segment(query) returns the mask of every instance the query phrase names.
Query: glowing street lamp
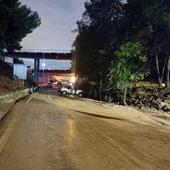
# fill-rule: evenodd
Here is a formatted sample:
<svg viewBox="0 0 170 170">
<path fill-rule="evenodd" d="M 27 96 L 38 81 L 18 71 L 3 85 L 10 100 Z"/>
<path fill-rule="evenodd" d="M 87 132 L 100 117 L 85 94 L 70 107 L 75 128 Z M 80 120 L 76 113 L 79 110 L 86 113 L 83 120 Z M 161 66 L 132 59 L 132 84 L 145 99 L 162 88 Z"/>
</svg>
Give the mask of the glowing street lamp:
<svg viewBox="0 0 170 170">
<path fill-rule="evenodd" d="M 43 71 L 46 65 L 45 63 L 42 63 Z"/>
</svg>

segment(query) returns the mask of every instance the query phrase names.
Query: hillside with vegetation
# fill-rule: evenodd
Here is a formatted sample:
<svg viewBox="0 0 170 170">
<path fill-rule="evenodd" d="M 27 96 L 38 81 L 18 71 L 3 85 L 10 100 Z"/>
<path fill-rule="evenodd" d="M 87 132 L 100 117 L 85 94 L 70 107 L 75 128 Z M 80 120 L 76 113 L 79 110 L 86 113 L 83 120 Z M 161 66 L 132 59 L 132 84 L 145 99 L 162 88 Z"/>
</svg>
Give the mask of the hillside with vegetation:
<svg viewBox="0 0 170 170">
<path fill-rule="evenodd" d="M 10 66 L 6 63 L 0 60 L 0 94 L 4 93 L 9 91 L 8 86 L 7 88 L 8 84 L 7 80 L 11 80 L 12 78 L 12 67 Z"/>
<path fill-rule="evenodd" d="M 37 28 L 41 23 L 40 17 L 39 17 L 38 13 L 33 11 L 28 7 L 26 5 L 22 5 L 21 1 L 19 0 L 11 0 L 5 1 L 7 0 L 1 0 L 0 3 L 0 57 L 2 57 L 4 52 L 5 51 L 9 51 L 11 52 L 16 50 L 20 50 L 22 47 L 20 44 L 24 37 L 33 32 L 33 30 Z M 0 60 L 0 93 L 5 93 L 10 91 L 19 90 L 23 88 L 24 86 L 22 81 L 18 80 L 13 81 L 13 70 L 12 66 L 9 65 Z"/>
<path fill-rule="evenodd" d="M 129 0 L 125 1 L 119 0 L 98 0 L 91 0 L 85 3 L 85 11 L 82 16 L 81 20 L 77 22 L 77 32 L 78 34 L 73 45 L 76 58 L 76 70 L 82 81 L 81 87 L 86 91 L 88 97 L 103 100 L 106 98 L 111 97 L 112 101 L 116 100 L 117 103 L 128 104 L 135 103 L 138 97 L 142 106 L 150 100 L 152 105 L 153 100 L 160 103 L 164 101 L 164 97 L 169 95 L 168 90 L 170 87 L 170 13 L 170 0 L 145 0 L 141 1 L 137 0 Z M 140 85 L 136 87 L 136 83 L 140 84 L 140 82 L 147 82 L 147 87 Z M 142 94 L 137 92 L 142 91 Z M 141 99 L 145 98 L 144 101 Z"/>
<path fill-rule="evenodd" d="M 13 80 L 13 69 L 12 65 L 10 65 L 0 60 L 0 94 L 6 94 L 6 93 L 18 90 L 22 90 L 22 89 L 26 88 L 26 84 L 24 83 L 22 82 L 24 81 L 17 79 L 19 80 Z"/>
</svg>

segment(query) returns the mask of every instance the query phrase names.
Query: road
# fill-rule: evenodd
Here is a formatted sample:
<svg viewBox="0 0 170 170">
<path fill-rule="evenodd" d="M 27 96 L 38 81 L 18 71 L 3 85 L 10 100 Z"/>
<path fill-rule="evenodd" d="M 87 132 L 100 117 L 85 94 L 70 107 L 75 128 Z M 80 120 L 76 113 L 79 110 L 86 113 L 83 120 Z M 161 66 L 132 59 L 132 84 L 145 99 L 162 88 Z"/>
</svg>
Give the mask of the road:
<svg viewBox="0 0 170 170">
<path fill-rule="evenodd" d="M 2 122 L 0 122 L 0 170 L 127 170 L 156 170 L 170 170 L 170 132 L 168 129 L 164 129 L 150 125 L 136 122 L 121 118 L 108 116 L 110 111 L 102 106 L 91 103 L 87 101 L 79 101 L 73 98 L 67 98 L 44 94 L 40 94 L 36 93 L 30 98 L 18 102 L 9 115 L 4 118 Z"/>
</svg>

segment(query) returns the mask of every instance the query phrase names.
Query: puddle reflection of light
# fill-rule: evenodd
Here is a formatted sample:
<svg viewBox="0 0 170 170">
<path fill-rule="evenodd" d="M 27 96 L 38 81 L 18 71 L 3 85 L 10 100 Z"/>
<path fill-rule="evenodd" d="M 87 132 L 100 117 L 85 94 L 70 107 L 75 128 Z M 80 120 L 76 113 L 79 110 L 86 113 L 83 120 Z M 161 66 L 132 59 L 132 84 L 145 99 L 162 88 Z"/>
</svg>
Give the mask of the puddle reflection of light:
<svg viewBox="0 0 170 170">
<path fill-rule="evenodd" d="M 73 139 L 74 135 L 74 121 L 71 119 L 67 119 L 66 121 L 66 125 L 68 132 L 68 137 L 70 141 Z"/>
</svg>

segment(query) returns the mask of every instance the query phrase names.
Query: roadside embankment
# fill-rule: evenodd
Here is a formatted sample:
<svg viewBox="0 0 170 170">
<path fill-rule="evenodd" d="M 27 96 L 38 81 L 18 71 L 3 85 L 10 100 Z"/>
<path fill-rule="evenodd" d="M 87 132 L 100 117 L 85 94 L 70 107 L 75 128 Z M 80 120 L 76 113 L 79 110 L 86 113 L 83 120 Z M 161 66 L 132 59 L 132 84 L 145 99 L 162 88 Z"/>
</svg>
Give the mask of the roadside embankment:
<svg viewBox="0 0 170 170">
<path fill-rule="evenodd" d="M 112 114 L 115 113 L 113 114 L 118 113 L 114 116 L 118 116 L 120 118 L 126 118 L 128 120 L 140 123 L 139 122 L 143 123 L 148 124 L 148 123 L 154 125 L 152 126 L 157 126 L 157 125 L 166 127 L 170 128 L 170 116 L 169 112 L 165 112 L 157 111 L 158 112 L 145 111 L 136 107 L 123 106 L 114 104 L 115 103 L 110 103 L 98 101 L 90 99 L 82 99 L 84 100 L 91 103 L 98 105 L 99 105 L 106 108 L 107 109 L 112 111 Z"/>
<path fill-rule="evenodd" d="M 60 97 L 59 100 L 56 100 L 56 104 L 70 111 L 75 111 L 81 114 L 92 116 L 99 118 L 103 118 L 103 120 L 107 121 L 112 122 L 113 118 L 115 120 L 121 120 L 125 122 L 133 123 L 143 125 L 150 125 L 155 127 L 170 128 L 170 117 L 168 113 L 162 113 L 160 112 L 158 117 L 158 113 L 152 114 L 148 112 L 143 112 L 143 111 L 133 107 L 117 105 L 113 103 L 108 103 L 94 100 L 90 99 L 82 98 L 81 99 L 72 97 Z M 84 110 L 88 110 L 85 113 Z M 66 106 L 65 102 L 66 103 L 68 104 Z"/>
<path fill-rule="evenodd" d="M 4 117 L 9 110 L 13 107 L 16 102 L 17 101 L 22 98 L 27 96 L 28 95 L 30 91 L 29 89 L 24 89 L 26 90 L 22 90 L 13 92 L 3 95 L 0 96 L 0 120 Z"/>
</svg>

